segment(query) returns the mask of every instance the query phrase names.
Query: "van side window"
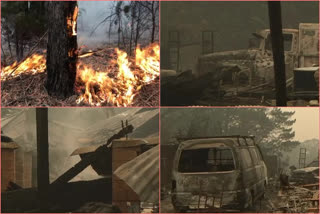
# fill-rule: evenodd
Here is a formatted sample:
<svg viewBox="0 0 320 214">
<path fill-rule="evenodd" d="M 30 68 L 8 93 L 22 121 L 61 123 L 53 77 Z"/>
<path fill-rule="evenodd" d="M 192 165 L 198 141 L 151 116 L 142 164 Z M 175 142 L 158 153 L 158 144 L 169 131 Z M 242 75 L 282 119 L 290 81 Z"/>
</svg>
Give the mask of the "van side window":
<svg viewBox="0 0 320 214">
<path fill-rule="evenodd" d="M 241 163 L 244 168 L 248 168 L 253 166 L 253 163 L 249 152 L 247 148 L 245 149 L 240 149 L 240 153 L 241 157 L 240 156 Z"/>
<path fill-rule="evenodd" d="M 254 165 L 258 165 L 260 163 L 260 159 L 257 154 L 255 148 L 253 147 L 254 148 L 249 148 L 249 151 L 251 155 Z"/>
<path fill-rule="evenodd" d="M 260 150 L 257 148 L 255 148 L 256 153 L 260 161 L 264 159 L 262 158 Z"/>
<path fill-rule="evenodd" d="M 293 34 L 289 33 L 284 33 L 283 35 L 284 51 L 291 51 L 292 47 Z M 270 50 L 270 51 L 272 50 L 271 37 L 270 33 L 269 33 L 266 40 L 265 48 L 266 50 Z"/>
<path fill-rule="evenodd" d="M 224 148 L 208 148 L 200 149 L 182 150 L 180 158 L 178 168 L 178 172 L 213 172 L 230 171 L 235 169 L 234 160 L 233 154 L 231 149 L 223 147 Z"/>
<path fill-rule="evenodd" d="M 254 144 L 254 143 L 253 139 L 249 138 L 246 138 L 246 141 L 249 146 L 253 146 Z"/>
<path fill-rule="evenodd" d="M 245 139 L 241 138 L 240 137 L 239 142 L 240 146 L 246 146 L 247 145 Z"/>
</svg>

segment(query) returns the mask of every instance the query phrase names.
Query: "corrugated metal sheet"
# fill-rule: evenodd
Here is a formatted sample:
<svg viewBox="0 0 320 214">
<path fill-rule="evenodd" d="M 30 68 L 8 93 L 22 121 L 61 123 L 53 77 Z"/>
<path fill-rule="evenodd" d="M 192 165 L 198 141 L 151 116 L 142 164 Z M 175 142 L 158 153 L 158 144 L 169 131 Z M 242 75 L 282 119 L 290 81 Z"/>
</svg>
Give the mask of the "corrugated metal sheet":
<svg viewBox="0 0 320 214">
<path fill-rule="evenodd" d="M 151 149 L 147 151 L 130 161 L 120 166 L 114 173 L 116 176 L 128 184 L 139 196 L 142 202 L 148 202 L 156 204 L 160 203 L 159 202 L 159 146 L 156 146 Z"/>
</svg>

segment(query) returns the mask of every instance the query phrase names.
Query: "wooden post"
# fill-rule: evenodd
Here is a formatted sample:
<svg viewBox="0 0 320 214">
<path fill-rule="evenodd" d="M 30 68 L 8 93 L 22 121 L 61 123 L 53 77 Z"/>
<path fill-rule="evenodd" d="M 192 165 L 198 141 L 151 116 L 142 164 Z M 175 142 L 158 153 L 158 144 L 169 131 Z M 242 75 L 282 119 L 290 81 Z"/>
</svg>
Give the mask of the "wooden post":
<svg viewBox="0 0 320 214">
<path fill-rule="evenodd" d="M 48 147 L 49 149 L 48 142 L 48 109 L 46 108 L 36 108 L 36 121 L 37 143 L 37 179 L 38 185 L 37 183 L 40 200 L 42 199 L 44 200 L 47 196 L 48 189 L 49 185 L 49 152 Z"/>
<path fill-rule="evenodd" d="M 281 9 L 281 5 L 279 1 L 269 1 L 268 4 L 269 17 L 270 27 L 270 32 L 272 44 L 273 57 L 274 63 L 274 74 L 276 94 L 276 106 L 287 106 L 286 83 L 285 67 L 284 56 L 284 50 L 283 39 L 282 28 Z"/>
</svg>

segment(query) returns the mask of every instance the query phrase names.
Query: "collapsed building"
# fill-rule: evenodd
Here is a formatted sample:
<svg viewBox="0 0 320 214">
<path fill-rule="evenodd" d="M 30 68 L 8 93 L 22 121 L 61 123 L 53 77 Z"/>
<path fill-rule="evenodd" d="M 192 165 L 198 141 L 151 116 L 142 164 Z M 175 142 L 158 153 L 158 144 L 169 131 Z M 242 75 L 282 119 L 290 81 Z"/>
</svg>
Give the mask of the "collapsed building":
<svg viewBox="0 0 320 214">
<path fill-rule="evenodd" d="M 75 125 L 66 124 L 53 119 L 49 121 L 50 163 L 50 186 L 48 194 L 49 204 L 44 212 L 141 212 L 145 210 L 152 212 L 158 211 L 159 201 L 159 166 L 158 161 L 159 155 L 157 147 L 159 139 L 158 134 L 159 117 L 157 109 L 141 109 L 135 108 L 125 110 L 117 114 L 113 114 L 107 119 L 93 123 L 85 129 Z M 9 181 L 17 185 L 15 189 L 2 188 L 2 212 L 31 212 L 44 211 L 40 209 L 38 201 L 36 176 L 29 176 L 34 181 L 34 186 L 19 186 L 16 178 Z M 25 119 L 30 110 L 17 114 L 1 128 L 5 132 L 14 135 L 10 124 L 19 124 L 23 128 Z M 79 163 L 89 162 L 90 167 L 85 170 L 79 169 Z M 62 156 L 54 154 L 62 150 L 60 143 L 67 146 Z M 74 134 L 75 138 L 64 138 L 70 132 Z M 15 138 L 25 134 L 22 128 Z M 2 162 L 2 169 L 6 168 L 9 162 Z M 37 171 L 37 165 L 32 164 L 33 171 Z M 25 142 L 20 140 L 17 144 L 19 146 Z M 80 156 L 77 160 L 71 161 L 71 158 L 75 158 Z M 67 140 L 72 146 L 65 145 Z M 85 110 L 74 110 L 84 113 Z M 58 162 L 53 159 L 63 159 Z M 120 121 L 127 121 L 125 124 Z M 16 151 L 22 148 L 18 147 Z M 16 172 L 19 169 L 15 167 Z M 136 179 L 127 179 L 132 177 Z M 31 169 L 26 174 L 30 173 Z"/>
</svg>

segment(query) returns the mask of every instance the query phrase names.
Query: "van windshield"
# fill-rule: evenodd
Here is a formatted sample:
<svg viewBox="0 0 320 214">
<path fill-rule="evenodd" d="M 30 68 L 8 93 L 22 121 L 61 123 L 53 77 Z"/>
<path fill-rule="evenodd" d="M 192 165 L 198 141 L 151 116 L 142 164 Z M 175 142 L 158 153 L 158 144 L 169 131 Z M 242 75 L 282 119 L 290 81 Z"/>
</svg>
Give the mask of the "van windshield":
<svg viewBox="0 0 320 214">
<path fill-rule="evenodd" d="M 178 168 L 178 172 L 213 172 L 230 171 L 235 169 L 234 162 L 233 154 L 230 148 L 203 148 L 199 149 L 183 150 L 180 157 Z"/>
<path fill-rule="evenodd" d="M 288 33 L 284 33 L 283 35 L 284 51 L 291 51 L 292 47 L 292 45 L 293 35 Z M 267 37 L 265 47 L 266 45 L 265 49 L 267 50 L 270 50 L 271 52 L 272 48 L 271 37 L 270 32 Z"/>
</svg>

